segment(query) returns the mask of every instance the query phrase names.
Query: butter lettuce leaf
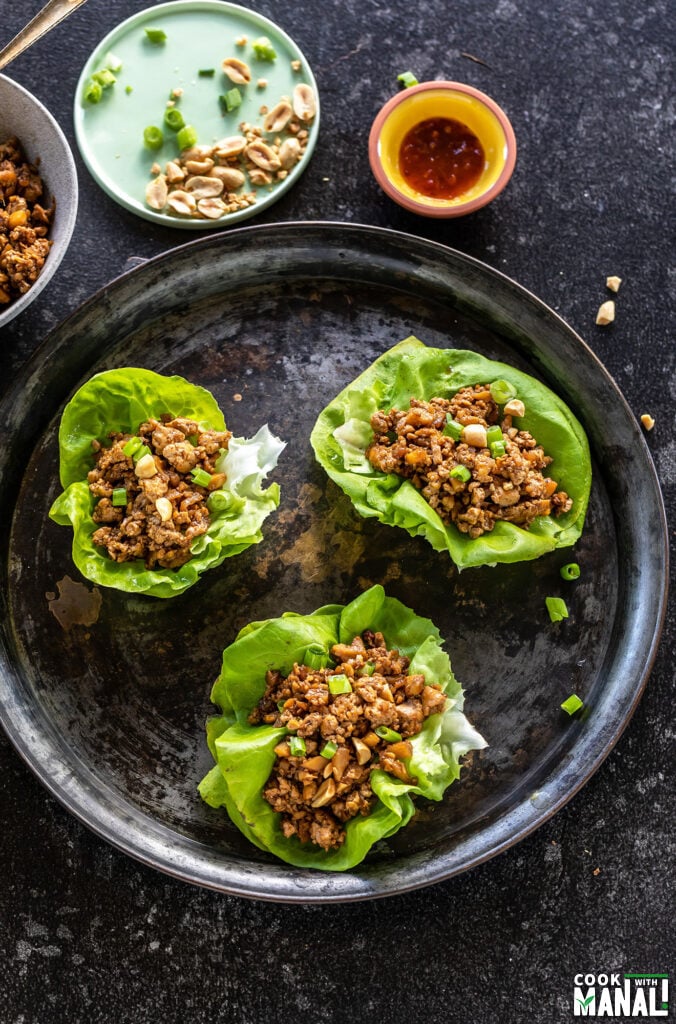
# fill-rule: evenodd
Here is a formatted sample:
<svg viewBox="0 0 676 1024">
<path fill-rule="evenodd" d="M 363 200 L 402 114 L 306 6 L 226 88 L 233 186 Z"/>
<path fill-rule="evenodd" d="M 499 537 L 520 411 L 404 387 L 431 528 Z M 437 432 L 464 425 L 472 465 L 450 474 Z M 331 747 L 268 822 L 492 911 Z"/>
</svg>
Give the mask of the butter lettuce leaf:
<svg viewBox="0 0 676 1024">
<path fill-rule="evenodd" d="M 416 810 L 412 797 L 416 794 L 439 802 L 445 789 L 460 775 L 460 758 L 467 752 L 487 745 L 463 714 L 463 691 L 452 671 L 449 657 L 442 649 L 439 631 L 430 620 L 420 617 L 396 599 L 386 596 L 382 586 L 374 586 L 345 606 L 329 605 L 306 616 L 288 612 L 279 618 L 248 624 L 223 654 L 221 671 L 210 696 L 222 711 L 207 722 L 207 740 L 216 764 L 198 786 L 204 802 L 215 808 L 225 808 L 233 822 L 256 846 L 295 866 L 330 871 L 344 871 L 360 863 L 375 843 L 390 836 L 408 823 Z M 287 675 L 295 662 L 301 663 L 309 645 L 329 651 L 336 642 L 348 642 L 367 628 L 382 632 L 388 645 L 411 658 L 411 670 L 423 674 L 429 683 L 439 683 L 448 697 L 444 711 L 429 717 L 418 735 L 412 738 L 413 755 L 407 765 L 416 785 L 407 784 L 380 770 L 372 771 L 371 780 L 376 801 L 369 815 L 348 821 L 344 845 L 328 852 L 310 843 L 302 845 L 297 837 L 285 838 L 279 826 L 280 817 L 261 796 L 275 760 L 274 748 L 289 730 L 272 726 L 248 724 L 248 716 L 265 691 L 265 672 L 276 669 Z"/>
<path fill-rule="evenodd" d="M 437 551 L 447 551 L 458 568 L 533 559 L 555 549 L 572 545 L 582 533 L 591 485 L 591 462 L 588 443 L 582 426 L 565 403 L 544 384 L 513 367 L 469 351 L 430 348 L 412 336 L 387 351 L 350 384 L 319 414 L 310 439 L 317 459 L 327 473 L 350 498 L 359 514 L 408 531 L 413 536 L 423 536 Z M 573 500 L 571 511 L 559 517 L 540 517 L 527 529 L 499 520 L 492 531 L 473 539 L 462 533 L 452 524 L 446 525 L 410 481 L 396 475 L 383 473 L 369 465 L 364 452 L 373 437 L 369 418 L 376 409 L 408 408 L 411 397 L 428 400 L 434 397 L 450 397 L 464 386 L 505 379 L 514 385 L 527 410 L 518 425 L 531 432 L 553 461 L 548 471 Z"/>
<path fill-rule="evenodd" d="M 91 541 L 98 524 L 91 519 L 96 500 L 87 487 L 87 473 L 93 468 L 92 439 L 106 445 L 111 431 L 135 433 L 140 423 L 151 417 L 158 419 L 164 414 L 192 419 L 205 429 L 225 430 L 225 419 L 211 392 L 178 376 L 164 376 L 142 368 L 122 368 L 99 373 L 82 386 L 65 407 L 59 430 L 60 478 L 63 489 L 48 513 L 58 524 L 73 526 L 73 561 L 84 576 L 95 583 L 125 591 L 165 598 L 173 597 L 196 583 L 202 573 L 263 539 L 261 529 L 264 520 L 279 504 L 279 486 L 274 483 L 264 490 L 260 482 L 274 466 L 284 445 L 263 426 L 253 439 L 231 438 L 232 458 L 223 456 L 226 484 L 209 496 L 210 524 L 207 532 L 194 540 L 191 559 L 179 569 L 147 569 L 143 560 L 116 563 Z"/>
</svg>

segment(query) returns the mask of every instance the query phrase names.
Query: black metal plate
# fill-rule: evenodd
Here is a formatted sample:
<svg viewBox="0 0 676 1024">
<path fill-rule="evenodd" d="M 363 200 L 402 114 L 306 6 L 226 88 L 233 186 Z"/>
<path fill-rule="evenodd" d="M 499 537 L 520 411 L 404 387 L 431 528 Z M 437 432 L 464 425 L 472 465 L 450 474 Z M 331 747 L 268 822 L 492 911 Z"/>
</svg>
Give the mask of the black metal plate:
<svg viewBox="0 0 676 1024">
<path fill-rule="evenodd" d="M 184 245 L 125 275 L 87 302 L 52 334 L 3 403 L 0 506 L 3 518 L 1 704 L 3 724 L 17 748 L 47 787 L 79 818 L 127 853 L 183 879 L 245 896 L 292 901 L 350 900 L 391 894 L 449 877 L 511 845 L 557 810 L 597 768 L 630 718 L 649 672 L 663 618 L 666 583 L 666 528 L 657 479 L 639 429 L 613 382 L 583 342 L 548 308 L 504 276 L 457 251 L 395 232 L 341 224 L 289 224 L 247 228 Z M 226 817 L 200 803 L 195 786 L 211 763 L 203 734 L 210 686 L 219 669 L 221 651 L 247 621 L 349 600 L 375 581 L 438 624 L 467 694 L 466 711 L 490 743 L 440 804 L 422 804 L 414 821 L 352 872 L 337 876 L 291 869 L 247 844 Z M 446 557 L 408 534 L 361 518 L 315 463 L 308 438 L 317 414 L 328 400 L 383 351 L 412 332 L 432 346 L 476 349 L 541 377 L 571 405 L 587 429 L 596 464 L 587 528 L 577 546 L 529 563 L 457 572 Z M 70 559 L 71 532 L 48 521 L 47 511 L 58 490 L 57 431 L 61 408 L 72 392 L 97 369 L 134 364 L 183 376 L 212 390 L 235 434 L 252 434 L 263 421 L 289 443 L 274 477 L 282 483 L 282 506 L 264 525 L 264 542 L 208 573 L 190 592 L 166 602 L 104 590 L 97 622 L 63 628 L 48 603 L 65 575 L 80 579 Z M 564 624 L 551 625 L 543 601 L 548 594 L 564 595 L 572 615 Z M 586 718 L 569 719 L 558 706 L 574 690 L 588 703 Z M 561 582 L 558 567 L 574 558 L 583 568 L 576 584 Z"/>
</svg>

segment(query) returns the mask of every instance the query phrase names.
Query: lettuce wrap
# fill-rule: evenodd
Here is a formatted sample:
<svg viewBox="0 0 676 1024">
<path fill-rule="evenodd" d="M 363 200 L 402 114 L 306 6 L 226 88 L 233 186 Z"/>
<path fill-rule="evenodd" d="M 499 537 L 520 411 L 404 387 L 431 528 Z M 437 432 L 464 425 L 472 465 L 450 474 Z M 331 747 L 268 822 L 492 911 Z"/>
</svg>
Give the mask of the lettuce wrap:
<svg viewBox="0 0 676 1024">
<path fill-rule="evenodd" d="M 415 337 L 409 337 L 382 355 L 321 411 L 310 438 L 317 460 L 352 501 L 357 511 L 364 517 L 375 517 L 387 525 L 402 527 L 413 536 L 423 535 L 436 551 L 446 551 L 460 570 L 467 567 L 534 559 L 554 549 L 572 545 L 582 532 L 591 484 L 591 460 L 585 432 L 569 408 L 545 385 L 517 369 L 472 352 L 429 348 Z M 551 471 L 561 489 L 573 499 L 572 509 L 559 517 L 540 516 L 526 529 L 506 521 L 497 521 L 493 529 L 474 539 L 460 532 L 454 524 L 446 524 L 409 480 L 395 474 L 379 472 L 369 461 L 365 451 L 374 437 L 369 417 L 378 410 L 407 409 L 412 396 L 427 401 L 435 397 L 450 398 L 461 388 L 501 380 L 510 381 L 525 405 L 526 413 L 519 421 L 520 428 L 529 431 L 552 460 Z"/>
<path fill-rule="evenodd" d="M 111 431 L 134 434 L 143 421 L 166 413 L 196 421 L 202 429 L 225 430 L 224 416 L 210 392 L 178 376 L 167 377 L 142 368 L 122 368 L 99 373 L 82 386 L 66 406 L 59 428 L 60 480 L 64 490 L 54 502 L 48 515 L 61 525 L 72 525 L 74 531 L 72 553 L 74 562 L 84 577 L 100 585 L 163 598 L 175 596 L 197 582 L 201 573 L 221 564 L 223 560 L 262 540 L 261 523 L 279 505 L 279 487 L 275 482 L 263 490 L 260 482 L 275 465 L 284 446 L 264 425 L 252 439 L 232 438 L 218 466 L 226 475 L 225 485 L 211 493 L 208 500 L 210 524 L 206 533 L 194 539 L 190 560 L 178 569 L 161 568 L 147 569 L 142 559 L 116 563 L 91 541 L 97 526 L 91 515 L 97 500 L 88 488 L 87 475 L 94 465 L 92 440 L 107 444 Z"/>
<path fill-rule="evenodd" d="M 392 835 L 409 822 L 415 809 L 412 797 L 417 794 L 437 802 L 442 799 L 444 791 L 460 774 L 460 758 L 472 749 L 482 749 L 487 744 L 463 714 L 463 692 L 452 671 L 448 655 L 442 649 L 439 631 L 430 620 L 422 618 L 397 600 L 386 596 L 382 587 L 376 585 L 345 606 L 329 604 L 307 615 L 287 613 L 278 618 L 248 624 L 223 654 L 221 671 L 210 696 L 222 712 L 207 722 L 207 743 L 216 763 L 198 786 L 204 802 L 215 808 L 224 807 L 235 825 L 255 845 L 294 866 L 329 871 L 344 871 L 360 863 L 375 843 Z M 412 660 L 408 672 L 424 674 L 426 682 L 439 684 L 448 698 L 443 711 L 426 718 L 421 731 L 410 739 L 413 752 L 408 768 L 416 784 L 408 784 L 377 768 L 370 773 L 371 786 L 377 799 L 369 814 L 348 820 L 343 846 L 327 851 L 282 834 L 278 815 L 261 795 L 275 762 L 274 748 L 289 732 L 288 728 L 248 723 L 248 716 L 265 691 L 265 673 L 272 668 L 287 676 L 295 663 L 302 664 L 308 648 L 324 650 L 329 665 L 332 644 L 349 643 L 366 629 L 382 632 L 389 647 L 395 648 Z"/>
</svg>

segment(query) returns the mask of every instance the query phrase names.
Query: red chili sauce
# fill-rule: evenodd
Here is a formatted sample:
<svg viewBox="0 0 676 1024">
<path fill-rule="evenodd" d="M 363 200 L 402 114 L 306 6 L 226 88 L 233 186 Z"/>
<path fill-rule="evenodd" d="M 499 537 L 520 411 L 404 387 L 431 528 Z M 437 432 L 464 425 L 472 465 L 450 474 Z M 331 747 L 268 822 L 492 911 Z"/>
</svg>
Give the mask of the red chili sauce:
<svg viewBox="0 0 676 1024">
<path fill-rule="evenodd" d="M 484 151 L 478 138 L 467 126 L 456 120 L 443 117 L 434 117 L 422 121 L 409 130 L 402 141 L 399 152 L 399 166 L 401 174 L 410 187 L 428 197 L 438 199 L 452 199 L 469 190 L 479 178 L 484 166 Z"/>
</svg>

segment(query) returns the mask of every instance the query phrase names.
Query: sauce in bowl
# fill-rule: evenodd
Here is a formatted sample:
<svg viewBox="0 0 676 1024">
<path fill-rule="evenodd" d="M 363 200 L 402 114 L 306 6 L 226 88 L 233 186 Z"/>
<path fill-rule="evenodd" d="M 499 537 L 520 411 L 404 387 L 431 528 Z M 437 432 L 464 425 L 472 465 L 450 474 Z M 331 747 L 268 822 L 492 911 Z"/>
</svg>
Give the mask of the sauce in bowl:
<svg viewBox="0 0 676 1024">
<path fill-rule="evenodd" d="M 462 122 L 448 117 L 432 117 L 417 123 L 404 136 L 399 151 L 399 168 L 402 176 L 409 186 L 423 195 L 436 199 L 452 199 L 469 190 L 478 180 L 483 170 L 485 162 L 484 150 L 478 137 Z"/>
</svg>

